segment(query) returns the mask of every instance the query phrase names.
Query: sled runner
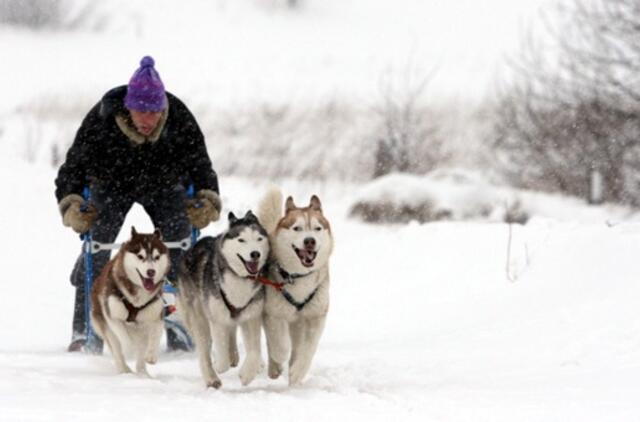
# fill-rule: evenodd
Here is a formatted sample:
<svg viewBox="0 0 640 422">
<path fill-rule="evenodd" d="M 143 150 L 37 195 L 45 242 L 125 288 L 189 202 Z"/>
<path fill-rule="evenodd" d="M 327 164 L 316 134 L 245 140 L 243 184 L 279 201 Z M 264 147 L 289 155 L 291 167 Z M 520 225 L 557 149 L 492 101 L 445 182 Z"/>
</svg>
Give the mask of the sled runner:
<svg viewBox="0 0 640 422">
<path fill-rule="evenodd" d="M 91 311 L 91 291 L 94 277 L 93 270 L 93 254 L 107 250 L 116 250 L 121 247 L 121 243 L 101 243 L 93 240 L 90 230 L 80 236 L 83 243 L 83 252 L 85 271 L 85 278 L 84 282 L 85 294 L 84 302 L 85 314 L 86 340 L 84 348 L 85 352 L 96 354 L 101 352 L 100 341 L 92 328 L 90 319 Z M 165 328 L 172 330 L 179 340 L 193 350 L 193 343 L 184 327 L 177 319 L 175 313 L 175 295 L 178 291 L 168 280 L 163 287 L 164 317 Z M 200 235 L 200 229 L 192 227 L 190 236 L 178 241 L 170 242 L 164 242 L 168 249 L 180 249 L 187 251 L 196 243 Z M 83 194 L 85 202 L 81 209 L 85 213 L 91 200 L 91 193 L 89 187 L 84 187 Z M 189 185 L 186 196 L 191 200 L 194 196 L 193 185 Z M 196 208 L 203 205 L 199 203 L 195 204 Z"/>
</svg>

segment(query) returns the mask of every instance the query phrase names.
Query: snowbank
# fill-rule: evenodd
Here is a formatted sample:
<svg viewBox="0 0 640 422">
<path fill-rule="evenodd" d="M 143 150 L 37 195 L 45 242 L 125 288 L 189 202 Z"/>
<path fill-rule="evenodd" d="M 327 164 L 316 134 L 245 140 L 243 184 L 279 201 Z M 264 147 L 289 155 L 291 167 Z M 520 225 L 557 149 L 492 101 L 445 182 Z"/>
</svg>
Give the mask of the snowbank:
<svg viewBox="0 0 640 422">
<path fill-rule="evenodd" d="M 464 220 L 498 222 L 502 221 L 523 223 L 534 216 L 561 220 L 604 221 L 608 219 L 612 221 L 636 219 L 640 217 L 634 209 L 614 205 L 588 206 L 582 201 L 576 198 L 569 198 L 556 195 L 520 190 L 492 184 L 477 172 L 459 169 L 437 170 L 424 176 L 405 174 L 390 174 L 363 185 L 356 193 L 350 207 L 350 215 L 367 222 L 381 223 L 408 222 L 413 221 L 424 222 L 444 220 L 459 221 Z"/>
</svg>

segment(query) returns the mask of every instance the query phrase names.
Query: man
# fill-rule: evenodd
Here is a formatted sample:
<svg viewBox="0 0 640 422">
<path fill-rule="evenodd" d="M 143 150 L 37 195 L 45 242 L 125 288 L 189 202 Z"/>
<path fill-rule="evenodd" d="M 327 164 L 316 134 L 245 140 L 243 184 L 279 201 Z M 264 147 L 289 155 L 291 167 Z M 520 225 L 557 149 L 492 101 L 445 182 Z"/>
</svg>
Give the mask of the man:
<svg viewBox="0 0 640 422">
<path fill-rule="evenodd" d="M 127 86 L 116 87 L 105 94 L 100 102 L 93 107 L 84 119 L 56 179 L 56 195 L 64 224 L 80 234 L 90 230 L 96 242 L 114 243 L 129 210 L 134 202 L 141 204 L 166 241 L 182 240 L 190 235 L 190 224 L 199 229 L 218 219 L 221 207 L 217 177 L 214 171 L 205 146 L 204 137 L 193 115 L 179 99 L 166 91 L 151 57 L 145 56 Z M 68 351 L 79 351 L 85 345 L 84 278 L 84 265 L 81 253 L 71 274 L 71 282 L 76 288 L 72 339 Z M 109 250 L 94 254 L 94 278 L 98 275 L 111 256 Z M 167 330 L 168 349 L 187 349 L 174 332 Z M 171 250 L 172 271 L 168 274 L 169 281 L 174 281 L 181 250 Z M 91 202 L 84 208 L 83 189 L 86 185 L 91 189 Z M 194 185 L 196 199 L 187 199 L 185 186 Z"/>
</svg>

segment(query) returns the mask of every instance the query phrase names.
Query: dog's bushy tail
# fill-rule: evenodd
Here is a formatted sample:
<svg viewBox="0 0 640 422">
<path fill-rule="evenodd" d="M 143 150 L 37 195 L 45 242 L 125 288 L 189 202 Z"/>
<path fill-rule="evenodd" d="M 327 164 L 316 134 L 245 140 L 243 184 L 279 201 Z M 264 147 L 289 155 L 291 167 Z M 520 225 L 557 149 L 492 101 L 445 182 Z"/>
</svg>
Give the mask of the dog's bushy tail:
<svg viewBox="0 0 640 422">
<path fill-rule="evenodd" d="M 283 208 L 283 196 L 281 191 L 278 187 L 272 186 L 267 192 L 261 200 L 258 209 L 258 218 L 263 227 L 266 229 L 269 234 L 274 233 L 278 222 L 282 216 Z"/>
</svg>

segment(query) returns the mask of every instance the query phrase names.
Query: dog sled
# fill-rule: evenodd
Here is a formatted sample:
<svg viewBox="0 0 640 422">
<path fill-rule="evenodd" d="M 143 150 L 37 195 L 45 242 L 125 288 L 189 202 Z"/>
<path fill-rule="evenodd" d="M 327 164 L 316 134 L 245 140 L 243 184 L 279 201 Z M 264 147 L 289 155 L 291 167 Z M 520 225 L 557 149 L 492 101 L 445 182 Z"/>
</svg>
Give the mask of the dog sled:
<svg viewBox="0 0 640 422">
<path fill-rule="evenodd" d="M 91 291 L 94 279 L 93 262 L 93 255 L 98 252 L 108 250 L 118 250 L 122 244 L 118 243 L 103 243 L 92 240 L 91 230 L 79 236 L 83 243 L 82 249 L 85 271 L 84 287 L 85 291 L 84 303 L 85 319 L 85 341 L 84 352 L 98 355 L 102 350 L 101 343 L 91 325 Z M 176 288 L 167 279 L 164 284 L 162 298 L 164 305 L 164 314 L 163 318 L 166 329 L 172 330 L 180 341 L 190 349 L 195 347 L 186 329 L 177 318 L 175 303 Z M 192 227 L 190 235 L 182 240 L 171 242 L 164 242 L 168 249 L 179 249 L 187 251 L 196 243 L 200 235 L 200 229 Z M 81 208 L 82 213 L 88 211 L 91 198 L 90 188 L 85 187 L 83 191 L 84 204 Z M 189 184 L 186 195 L 190 199 L 194 198 L 194 186 Z M 195 204 L 196 208 L 203 205 L 199 203 Z"/>
</svg>

